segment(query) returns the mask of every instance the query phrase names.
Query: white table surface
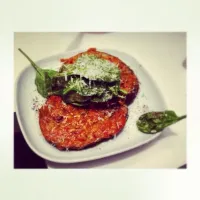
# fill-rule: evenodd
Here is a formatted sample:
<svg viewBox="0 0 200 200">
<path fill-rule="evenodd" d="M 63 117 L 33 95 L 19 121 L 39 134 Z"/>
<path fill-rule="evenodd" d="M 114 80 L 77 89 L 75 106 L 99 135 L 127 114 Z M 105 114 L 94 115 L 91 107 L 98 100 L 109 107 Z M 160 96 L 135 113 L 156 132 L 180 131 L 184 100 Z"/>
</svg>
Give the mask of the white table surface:
<svg viewBox="0 0 200 200">
<path fill-rule="evenodd" d="M 186 112 L 186 70 L 182 65 L 183 60 L 186 58 L 186 35 L 183 33 L 104 33 L 106 34 L 88 33 L 81 34 L 75 33 L 15 33 L 14 44 L 14 78 L 15 80 L 23 68 L 29 65 L 28 61 L 18 52 L 17 48 L 21 48 L 31 56 L 36 61 L 74 48 L 87 48 L 91 47 L 117 49 L 133 56 L 148 72 L 156 82 L 164 97 L 168 108 L 174 110 L 180 115 L 185 114 Z M 183 120 L 170 128 L 172 133 L 165 132 L 160 138 L 145 146 L 114 156 L 94 161 L 75 164 L 59 164 L 46 161 L 48 168 L 177 168 L 186 163 L 186 120 Z"/>
</svg>

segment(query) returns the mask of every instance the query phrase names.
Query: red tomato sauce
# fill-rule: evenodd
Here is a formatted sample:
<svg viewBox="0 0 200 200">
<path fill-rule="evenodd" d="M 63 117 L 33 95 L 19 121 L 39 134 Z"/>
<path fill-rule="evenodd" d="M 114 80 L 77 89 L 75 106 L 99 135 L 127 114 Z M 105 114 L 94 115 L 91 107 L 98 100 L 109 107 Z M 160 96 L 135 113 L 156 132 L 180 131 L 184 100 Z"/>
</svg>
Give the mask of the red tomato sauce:
<svg viewBox="0 0 200 200">
<path fill-rule="evenodd" d="M 70 149 L 74 149 L 79 150 L 105 139 L 108 139 L 116 135 L 125 125 L 127 119 L 128 109 L 126 105 L 120 105 L 110 108 L 99 109 L 89 108 L 84 108 L 78 107 L 68 104 L 63 103 L 61 97 L 55 96 L 51 96 L 44 105 L 40 108 L 39 113 L 39 122 L 42 133 L 46 140 L 52 144 L 57 148 L 61 150 Z"/>
</svg>

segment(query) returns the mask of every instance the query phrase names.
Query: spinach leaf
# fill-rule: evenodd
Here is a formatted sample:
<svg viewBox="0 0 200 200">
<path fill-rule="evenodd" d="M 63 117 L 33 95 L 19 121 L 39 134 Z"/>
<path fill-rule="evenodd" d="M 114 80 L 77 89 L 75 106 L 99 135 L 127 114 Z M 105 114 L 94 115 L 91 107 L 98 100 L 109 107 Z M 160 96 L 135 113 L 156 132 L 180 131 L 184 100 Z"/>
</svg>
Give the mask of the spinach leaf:
<svg viewBox="0 0 200 200">
<path fill-rule="evenodd" d="M 94 96 L 91 98 L 91 102 L 100 103 L 101 102 L 105 102 L 112 99 L 113 98 L 113 94 L 111 92 L 107 91 L 100 96 Z"/>
<path fill-rule="evenodd" d="M 174 111 L 166 110 L 168 111 L 160 112 L 149 112 L 144 114 L 140 116 L 136 123 L 137 127 L 141 132 L 149 134 L 154 134 L 161 131 L 168 126 L 169 126 L 187 117 L 186 116 L 186 115 L 178 117 Z"/>
<path fill-rule="evenodd" d="M 82 96 L 77 93 L 73 91 L 69 92 L 67 95 L 63 95 L 62 97 L 64 102 L 69 103 L 80 103 L 78 104 L 84 103 L 89 101 L 91 97 L 89 96 Z"/>
<path fill-rule="evenodd" d="M 42 72 L 42 76 L 38 73 L 36 73 L 35 83 L 37 88 L 37 90 L 39 93 L 40 94 L 45 98 L 48 96 L 48 92 L 52 91 L 51 90 L 51 80 L 47 73 L 46 72 Z"/>
<path fill-rule="evenodd" d="M 36 71 L 36 75 L 35 82 L 38 92 L 45 98 L 47 97 L 49 92 L 52 92 L 52 78 L 57 75 L 58 75 L 58 72 L 53 70 L 45 69 L 40 68 L 36 63 L 32 61 L 30 57 L 20 49 L 18 49 L 29 61 Z"/>
</svg>

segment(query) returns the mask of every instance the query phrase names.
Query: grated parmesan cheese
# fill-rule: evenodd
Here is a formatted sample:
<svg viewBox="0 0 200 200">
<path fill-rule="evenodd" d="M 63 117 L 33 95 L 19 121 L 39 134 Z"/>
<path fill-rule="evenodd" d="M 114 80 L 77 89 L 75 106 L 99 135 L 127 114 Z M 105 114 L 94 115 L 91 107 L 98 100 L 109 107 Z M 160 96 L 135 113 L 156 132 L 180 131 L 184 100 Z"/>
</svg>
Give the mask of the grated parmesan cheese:
<svg viewBox="0 0 200 200">
<path fill-rule="evenodd" d="M 67 81 L 67 75 L 65 71 L 65 81 Z"/>
<path fill-rule="evenodd" d="M 75 63 L 71 64 L 65 65 L 65 70 L 69 72 L 71 74 L 76 74 L 86 78 L 90 80 L 97 80 L 97 79 L 105 81 L 118 81 L 120 77 L 120 72 L 118 66 L 118 64 L 113 63 L 107 60 L 99 58 L 94 55 L 83 55 L 77 59 Z"/>
</svg>

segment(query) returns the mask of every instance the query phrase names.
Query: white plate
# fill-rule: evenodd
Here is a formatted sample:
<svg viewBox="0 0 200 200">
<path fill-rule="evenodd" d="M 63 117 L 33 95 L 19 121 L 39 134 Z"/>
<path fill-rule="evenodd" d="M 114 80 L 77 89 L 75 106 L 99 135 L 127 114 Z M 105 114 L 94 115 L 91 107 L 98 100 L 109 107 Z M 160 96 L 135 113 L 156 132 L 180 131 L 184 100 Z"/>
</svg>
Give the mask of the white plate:
<svg viewBox="0 0 200 200">
<path fill-rule="evenodd" d="M 114 50 L 106 49 L 100 49 L 100 51 L 106 52 L 118 57 L 129 66 L 133 69 L 140 82 L 140 89 L 137 97 L 133 103 L 129 107 L 129 117 L 123 131 L 115 138 L 100 144 L 94 147 L 79 151 L 60 151 L 55 148 L 45 141 L 41 133 L 38 121 L 38 117 L 36 112 L 32 110 L 32 100 L 36 95 L 41 102 L 45 100 L 37 93 L 35 83 L 34 85 L 35 71 L 30 65 L 26 68 L 23 71 L 18 77 L 16 85 L 16 110 L 18 121 L 25 139 L 32 150 L 37 154 L 47 160 L 60 163 L 73 163 L 93 160 L 106 157 L 124 152 L 145 144 L 158 137 L 160 133 L 152 135 L 144 134 L 138 131 L 136 125 L 136 121 L 141 114 L 148 111 L 158 111 L 165 110 L 166 107 L 161 94 L 154 81 L 140 64 L 131 56 L 125 53 Z M 86 50 L 78 50 L 67 52 L 35 62 L 40 66 L 46 68 L 58 69 L 60 66 L 60 58 L 66 58 Z"/>
</svg>

